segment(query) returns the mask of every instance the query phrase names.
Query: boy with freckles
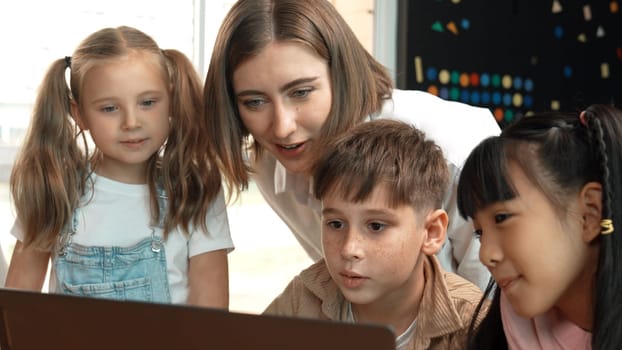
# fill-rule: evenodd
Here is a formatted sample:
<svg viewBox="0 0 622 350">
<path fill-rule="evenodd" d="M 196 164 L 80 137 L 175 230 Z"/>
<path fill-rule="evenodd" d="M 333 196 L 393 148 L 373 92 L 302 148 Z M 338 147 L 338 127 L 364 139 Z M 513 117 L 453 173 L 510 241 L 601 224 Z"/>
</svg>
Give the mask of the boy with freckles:
<svg viewBox="0 0 622 350">
<path fill-rule="evenodd" d="M 349 322 L 385 324 L 395 332 L 397 349 L 463 349 L 472 315 L 482 295 L 479 288 L 457 275 L 442 270 L 435 255 L 440 249 L 445 239 L 448 217 L 441 205 L 449 179 L 447 166 L 440 148 L 417 129 L 402 122 L 391 120 L 375 120 L 359 125 L 327 145 L 313 172 L 313 193 L 322 203 L 322 245 L 325 258 L 301 272 L 267 308 L 263 313 Z"/>
</svg>

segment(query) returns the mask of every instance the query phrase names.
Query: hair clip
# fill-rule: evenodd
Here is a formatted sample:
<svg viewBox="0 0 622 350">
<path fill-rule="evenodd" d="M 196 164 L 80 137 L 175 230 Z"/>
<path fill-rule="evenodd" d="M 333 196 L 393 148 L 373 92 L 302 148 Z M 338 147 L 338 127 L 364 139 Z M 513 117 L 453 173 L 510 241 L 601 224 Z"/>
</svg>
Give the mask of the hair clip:
<svg viewBox="0 0 622 350">
<path fill-rule="evenodd" d="M 66 69 L 67 68 L 71 68 L 71 63 L 72 59 L 71 56 L 65 56 Z"/>
<path fill-rule="evenodd" d="M 600 222 L 601 230 L 601 234 L 609 234 L 613 232 L 614 230 L 614 228 L 613 223 L 611 219 L 602 219 Z"/>
<path fill-rule="evenodd" d="M 585 110 L 580 113 L 579 118 L 581 124 L 586 127 L 589 125 L 587 125 L 586 116 L 586 112 Z"/>
</svg>

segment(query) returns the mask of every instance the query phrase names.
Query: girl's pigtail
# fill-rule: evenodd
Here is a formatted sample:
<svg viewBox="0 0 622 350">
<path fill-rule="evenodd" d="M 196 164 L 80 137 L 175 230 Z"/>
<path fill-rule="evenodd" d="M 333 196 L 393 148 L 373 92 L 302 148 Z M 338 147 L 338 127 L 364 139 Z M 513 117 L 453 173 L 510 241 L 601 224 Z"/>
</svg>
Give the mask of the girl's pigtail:
<svg viewBox="0 0 622 350">
<path fill-rule="evenodd" d="M 178 225 L 186 232 L 190 232 L 192 226 L 201 228 L 207 232 L 205 219 L 211 202 L 216 198 L 221 188 L 221 178 L 214 161 L 213 150 L 210 139 L 206 137 L 207 121 L 203 117 L 202 86 L 200 77 L 189 59 L 181 52 L 171 49 L 162 51 L 166 61 L 171 84 L 171 128 L 162 157 L 161 166 L 163 184 L 168 196 L 169 206 L 165 226 L 165 234 Z"/>
<path fill-rule="evenodd" d="M 614 229 L 622 226 L 622 207 L 620 203 L 622 189 L 620 185 L 622 160 L 622 148 L 620 142 L 622 135 L 622 112 L 609 106 L 595 105 L 587 109 L 584 116 L 593 148 L 599 156 L 602 176 L 603 198 L 602 220 L 611 220 L 612 230 L 601 230 L 600 240 L 598 269 L 595 290 L 595 307 L 592 345 L 593 349 L 607 349 L 620 348 L 622 344 L 622 325 L 619 321 L 619 316 L 622 311 L 622 303 L 618 300 L 622 291 L 622 242 L 621 231 Z"/>
<path fill-rule="evenodd" d="M 602 215 L 603 219 L 611 219 L 611 200 L 612 196 L 609 165 L 608 166 L 609 160 L 607 144 L 605 140 L 605 133 L 601 121 L 597 118 L 589 118 L 590 129 L 593 130 L 593 141 L 600 158 L 600 163 L 602 175 L 603 197 L 603 204 Z"/>
<path fill-rule="evenodd" d="M 83 158 L 75 140 L 77 133 L 77 129 L 71 118 L 71 93 L 65 78 L 67 59 L 59 59 L 52 64 L 45 76 L 36 99 L 29 129 L 13 167 L 10 179 L 10 187 L 19 223 L 23 233 L 23 242 L 25 246 L 33 245 L 39 248 L 48 250 L 52 248 L 58 235 L 71 217 L 73 209 L 81 197 L 72 189 L 81 188 L 80 181 L 76 169 Z"/>
</svg>

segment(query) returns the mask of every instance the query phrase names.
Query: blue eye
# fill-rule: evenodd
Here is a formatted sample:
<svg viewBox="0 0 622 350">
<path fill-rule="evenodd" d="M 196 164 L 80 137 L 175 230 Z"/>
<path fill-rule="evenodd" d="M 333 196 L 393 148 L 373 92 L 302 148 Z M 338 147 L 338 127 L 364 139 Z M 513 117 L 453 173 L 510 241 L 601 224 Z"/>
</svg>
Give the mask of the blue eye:
<svg viewBox="0 0 622 350">
<path fill-rule="evenodd" d="M 260 107 L 266 103 L 266 101 L 262 99 L 252 99 L 248 100 L 244 100 L 242 104 L 246 107 L 252 109 L 256 109 Z"/>
<path fill-rule="evenodd" d="M 149 107 L 154 105 L 157 101 L 154 99 L 150 99 L 143 101 L 141 104 L 146 107 Z"/>
<path fill-rule="evenodd" d="M 105 106 L 100 109 L 102 112 L 107 113 L 111 113 L 116 111 L 118 107 L 110 105 L 112 106 Z"/>
<path fill-rule="evenodd" d="M 306 88 L 304 89 L 300 89 L 293 92 L 292 95 L 294 97 L 303 98 L 308 96 L 313 89 L 311 88 Z"/>
</svg>

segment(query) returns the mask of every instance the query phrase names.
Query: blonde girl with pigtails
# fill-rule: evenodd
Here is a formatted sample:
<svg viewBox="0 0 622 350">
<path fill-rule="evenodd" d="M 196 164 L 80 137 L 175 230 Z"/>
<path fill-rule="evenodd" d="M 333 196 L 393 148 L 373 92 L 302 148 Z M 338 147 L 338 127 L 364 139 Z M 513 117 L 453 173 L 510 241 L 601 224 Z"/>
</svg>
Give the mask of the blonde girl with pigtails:
<svg viewBox="0 0 622 350">
<path fill-rule="evenodd" d="M 10 181 L 11 193 L 16 212 L 16 220 L 11 232 L 17 239 L 6 281 L 6 287 L 41 291 L 48 266 L 51 260 L 50 292 L 83 296 L 164 303 L 178 303 L 227 308 L 229 299 L 227 253 L 233 249 L 220 175 L 212 159 L 212 144 L 204 137 L 206 123 L 202 117 L 201 81 L 191 62 L 183 53 L 175 50 L 162 50 L 150 36 L 132 27 L 104 28 L 85 38 L 72 55 L 53 62 L 40 87 L 28 133 L 13 168 Z"/>
</svg>

